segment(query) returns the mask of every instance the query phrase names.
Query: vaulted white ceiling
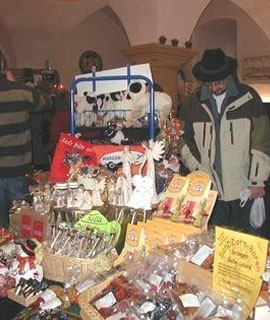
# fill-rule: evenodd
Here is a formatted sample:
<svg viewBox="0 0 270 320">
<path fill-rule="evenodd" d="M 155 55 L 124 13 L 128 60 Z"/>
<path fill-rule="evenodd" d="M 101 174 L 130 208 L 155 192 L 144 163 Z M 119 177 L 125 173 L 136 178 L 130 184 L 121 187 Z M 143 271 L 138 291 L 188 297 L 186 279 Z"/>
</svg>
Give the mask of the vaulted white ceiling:
<svg viewBox="0 0 270 320">
<path fill-rule="evenodd" d="M 115 24 L 119 25 L 122 33 L 126 33 L 128 40 L 124 43 L 122 37 L 121 44 L 134 45 L 158 41 L 159 36 L 164 33 L 169 39 L 176 38 L 180 39 L 180 47 L 190 37 L 201 15 L 211 1 L 219 0 L 91 0 L 0 0 L 0 48 L 7 56 L 11 66 L 24 66 L 33 61 L 33 66 L 41 65 L 44 60 L 48 58 L 52 60 L 57 67 L 63 61 L 63 56 L 68 54 L 66 47 L 70 50 L 73 43 L 77 46 L 77 51 L 84 50 L 83 43 L 89 50 L 93 49 L 92 43 L 87 44 L 87 30 L 85 26 L 80 44 L 73 40 L 77 37 L 76 31 L 82 28 L 93 14 L 108 5 L 115 14 L 112 18 Z M 270 0 L 226 0 L 242 8 L 257 24 L 270 39 L 270 21 L 269 17 L 270 7 Z M 92 39 L 94 32 L 96 42 L 101 29 L 97 27 L 96 30 L 91 29 Z M 70 56 L 65 59 L 70 62 Z M 35 56 L 34 62 L 31 56 Z M 36 56 L 40 56 L 39 61 Z M 107 50 L 104 46 L 103 51 Z M 105 39 L 103 35 L 103 44 Z"/>
</svg>

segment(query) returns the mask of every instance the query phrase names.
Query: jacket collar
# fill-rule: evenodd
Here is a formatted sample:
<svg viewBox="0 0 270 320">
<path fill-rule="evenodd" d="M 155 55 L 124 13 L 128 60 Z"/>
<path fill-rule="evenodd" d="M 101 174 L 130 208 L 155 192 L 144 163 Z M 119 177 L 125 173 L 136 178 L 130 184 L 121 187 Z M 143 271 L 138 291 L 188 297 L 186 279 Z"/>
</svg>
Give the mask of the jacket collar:
<svg viewBox="0 0 270 320">
<path fill-rule="evenodd" d="M 226 98 L 228 98 L 236 96 L 240 93 L 234 80 L 232 79 L 230 82 L 226 92 Z M 203 102 L 207 101 L 208 100 L 213 99 L 213 95 L 212 93 L 206 85 L 202 85 L 201 90 L 200 97 L 200 101 Z"/>
</svg>

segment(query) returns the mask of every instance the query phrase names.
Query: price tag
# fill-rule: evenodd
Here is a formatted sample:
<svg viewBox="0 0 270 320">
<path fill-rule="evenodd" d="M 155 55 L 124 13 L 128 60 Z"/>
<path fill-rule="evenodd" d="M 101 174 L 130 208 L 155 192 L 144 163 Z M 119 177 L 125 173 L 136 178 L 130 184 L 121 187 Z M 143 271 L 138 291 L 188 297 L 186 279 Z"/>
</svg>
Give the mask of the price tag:
<svg viewBox="0 0 270 320">
<path fill-rule="evenodd" d="M 190 261 L 195 264 L 199 266 L 201 266 L 206 259 L 213 253 L 213 249 L 205 245 L 203 245 L 194 255 Z"/>
<path fill-rule="evenodd" d="M 268 305 L 263 305 L 265 306 L 259 306 L 255 308 L 255 311 L 254 320 L 269 320 L 270 318 L 270 309 Z"/>
<path fill-rule="evenodd" d="M 179 300 L 180 299 L 182 303 L 184 308 L 197 307 L 199 308 L 200 307 L 200 303 L 197 296 L 194 294 L 186 294 L 179 296 Z"/>
<path fill-rule="evenodd" d="M 104 308 L 109 308 L 114 305 L 117 301 L 114 296 L 112 292 L 110 292 L 102 298 L 98 300 L 95 304 L 95 305 L 98 310 Z"/>
</svg>

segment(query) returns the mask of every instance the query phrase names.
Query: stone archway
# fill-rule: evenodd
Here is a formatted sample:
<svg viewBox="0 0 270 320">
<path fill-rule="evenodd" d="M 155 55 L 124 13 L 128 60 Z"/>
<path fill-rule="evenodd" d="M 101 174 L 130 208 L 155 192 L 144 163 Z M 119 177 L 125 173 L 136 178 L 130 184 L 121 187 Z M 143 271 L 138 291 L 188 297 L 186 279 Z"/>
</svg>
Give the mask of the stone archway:
<svg viewBox="0 0 270 320">
<path fill-rule="evenodd" d="M 66 87 L 70 83 L 74 76 L 81 73 L 78 62 L 81 55 L 87 51 L 96 51 L 101 57 L 103 61 L 103 69 L 110 69 L 125 66 L 128 62 L 120 53 L 122 50 L 130 46 L 129 38 L 125 29 L 118 16 L 110 6 L 105 6 L 93 12 L 80 21 L 70 30 L 64 35 L 61 34 L 57 39 L 51 39 L 50 51 L 46 53 L 50 56 L 50 64 L 60 72 L 61 76 L 61 81 Z M 42 52 L 43 58 L 44 60 L 46 58 Z M 39 50 L 39 45 L 35 47 Z"/>
<path fill-rule="evenodd" d="M 212 0 L 205 9 L 201 15 L 194 28 L 191 37 L 194 49 L 198 49 L 199 53 L 188 66 L 184 67 L 188 77 L 191 78 L 191 65 L 195 63 L 201 55 L 204 49 L 214 47 L 222 47 L 226 53 L 235 57 L 238 59 L 240 68 L 241 70 L 241 61 L 243 56 L 256 55 L 262 52 L 270 52 L 270 41 L 268 37 L 262 29 L 249 14 L 244 8 L 242 8 L 235 4 L 236 1 L 218 0 Z"/>
</svg>

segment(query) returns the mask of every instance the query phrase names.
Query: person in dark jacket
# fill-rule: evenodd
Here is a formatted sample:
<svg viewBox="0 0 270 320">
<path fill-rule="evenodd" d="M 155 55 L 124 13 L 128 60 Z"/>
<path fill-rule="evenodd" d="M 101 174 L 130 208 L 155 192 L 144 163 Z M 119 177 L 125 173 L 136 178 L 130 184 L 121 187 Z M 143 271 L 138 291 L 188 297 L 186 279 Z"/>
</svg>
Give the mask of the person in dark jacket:
<svg viewBox="0 0 270 320">
<path fill-rule="evenodd" d="M 54 155 L 55 149 L 61 133 L 64 132 L 66 133 L 70 131 L 70 118 L 69 101 L 70 99 L 68 91 L 62 88 L 55 96 L 53 102 L 55 110 L 50 124 L 49 135 L 49 139 L 46 146 L 49 153 L 52 159 Z"/>
<path fill-rule="evenodd" d="M 31 171 L 32 157 L 31 129 L 30 126 L 29 113 L 34 110 L 38 111 L 45 107 L 46 103 L 45 99 L 42 94 L 15 81 L 11 72 L 0 73 L 0 228 L 9 228 L 9 214 L 8 210 L 12 200 L 23 199 L 28 191 L 25 175 Z"/>
<path fill-rule="evenodd" d="M 201 60 L 192 69 L 193 74 L 202 84 L 195 92 L 191 94 L 187 101 L 180 111 L 180 117 L 184 122 L 184 133 L 182 137 L 181 156 L 183 161 L 190 171 L 203 170 L 211 176 L 215 189 L 218 190 L 218 199 L 211 218 L 210 224 L 229 226 L 251 233 L 265 235 L 265 226 L 256 230 L 252 228 L 249 221 L 250 211 L 254 199 L 266 196 L 265 183 L 269 177 L 270 165 L 270 126 L 267 111 L 257 93 L 253 88 L 239 82 L 237 75 L 237 60 L 227 55 L 219 48 L 205 50 Z M 244 207 L 240 208 L 240 193 L 247 189 L 250 193 L 249 199 Z"/>
</svg>

